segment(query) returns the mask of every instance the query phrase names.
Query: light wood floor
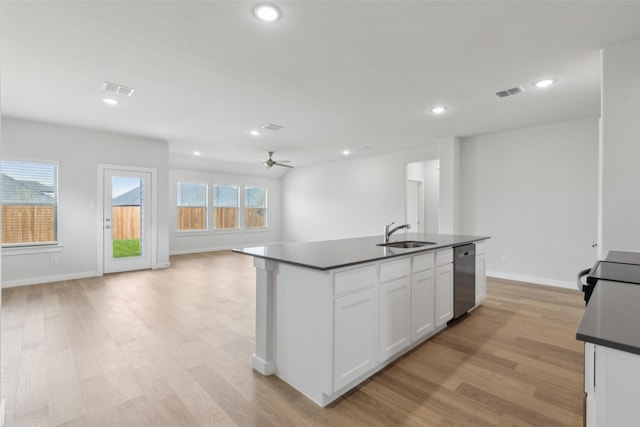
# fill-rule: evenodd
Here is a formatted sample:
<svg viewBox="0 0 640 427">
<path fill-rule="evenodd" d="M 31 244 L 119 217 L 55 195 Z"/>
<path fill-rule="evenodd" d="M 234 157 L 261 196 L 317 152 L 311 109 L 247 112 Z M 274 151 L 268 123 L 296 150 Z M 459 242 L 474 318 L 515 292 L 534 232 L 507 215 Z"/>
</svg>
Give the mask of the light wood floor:
<svg viewBox="0 0 640 427">
<path fill-rule="evenodd" d="M 254 271 L 250 257 L 224 252 L 171 257 L 171 269 L 109 275 L 104 277 L 8 289 L 2 292 L 2 392 L 7 401 L 7 426 L 396 426 L 579 426 L 582 422 L 583 345 L 575 339 L 575 330 L 585 306 L 577 291 L 489 280 L 487 299 L 483 306 L 323 410 L 276 377 L 262 377 L 250 368 L 254 337 Z"/>
</svg>

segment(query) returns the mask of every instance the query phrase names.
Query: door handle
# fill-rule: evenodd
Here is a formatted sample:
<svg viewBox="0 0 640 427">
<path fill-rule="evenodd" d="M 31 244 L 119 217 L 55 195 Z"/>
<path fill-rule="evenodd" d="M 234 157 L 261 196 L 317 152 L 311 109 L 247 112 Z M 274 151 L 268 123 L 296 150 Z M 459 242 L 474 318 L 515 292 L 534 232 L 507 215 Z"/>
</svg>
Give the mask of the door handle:
<svg viewBox="0 0 640 427">
<path fill-rule="evenodd" d="M 105 229 L 111 229 L 112 228 L 111 225 L 105 225 Z"/>
</svg>

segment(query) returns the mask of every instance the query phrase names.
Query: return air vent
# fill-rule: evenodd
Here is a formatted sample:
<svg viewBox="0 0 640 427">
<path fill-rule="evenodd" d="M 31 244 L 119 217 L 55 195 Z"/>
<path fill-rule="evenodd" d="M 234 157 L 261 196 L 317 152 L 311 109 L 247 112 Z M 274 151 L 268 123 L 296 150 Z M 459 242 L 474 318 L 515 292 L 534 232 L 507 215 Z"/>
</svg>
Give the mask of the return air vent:
<svg viewBox="0 0 640 427">
<path fill-rule="evenodd" d="M 117 93 L 118 94 L 126 96 L 132 96 L 135 91 L 135 89 L 128 87 L 116 84 L 115 83 L 105 82 L 103 85 L 103 90 L 107 92 Z"/>
<path fill-rule="evenodd" d="M 268 124 L 263 126 L 262 125 L 262 129 L 276 131 L 281 129 L 284 127 L 274 124 Z"/>
<path fill-rule="evenodd" d="M 503 98 L 506 97 L 526 92 L 526 91 L 522 85 L 516 87 L 501 91 L 495 93 L 497 97 Z"/>
</svg>

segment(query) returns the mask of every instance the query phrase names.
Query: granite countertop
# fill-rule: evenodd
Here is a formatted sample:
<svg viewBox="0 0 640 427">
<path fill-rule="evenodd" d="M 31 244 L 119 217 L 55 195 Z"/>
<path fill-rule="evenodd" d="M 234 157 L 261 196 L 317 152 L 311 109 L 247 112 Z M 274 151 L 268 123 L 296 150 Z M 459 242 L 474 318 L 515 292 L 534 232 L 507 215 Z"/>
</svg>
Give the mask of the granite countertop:
<svg viewBox="0 0 640 427">
<path fill-rule="evenodd" d="M 396 257 L 461 245 L 487 239 L 490 237 L 455 235 L 408 233 L 396 233 L 391 236 L 390 242 L 405 241 L 427 241 L 436 243 L 416 248 L 395 248 L 376 246 L 384 241 L 382 235 L 369 237 L 301 243 L 286 243 L 234 249 L 235 252 L 257 257 L 319 270 L 327 270 Z"/>
<path fill-rule="evenodd" d="M 640 309 L 640 285 L 627 283 L 599 280 L 590 299 L 576 334 L 576 339 L 636 354 L 640 354 Z"/>
</svg>

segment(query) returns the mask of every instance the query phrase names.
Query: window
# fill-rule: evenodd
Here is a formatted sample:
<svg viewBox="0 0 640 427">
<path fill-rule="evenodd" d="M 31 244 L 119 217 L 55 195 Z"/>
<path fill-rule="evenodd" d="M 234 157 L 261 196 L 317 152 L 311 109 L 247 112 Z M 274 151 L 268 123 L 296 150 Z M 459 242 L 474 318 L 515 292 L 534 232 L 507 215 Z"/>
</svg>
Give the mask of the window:
<svg viewBox="0 0 640 427">
<path fill-rule="evenodd" d="M 50 163 L 11 161 L 2 161 L 2 246 L 18 246 L 52 244 L 56 244 L 58 239 L 58 220 L 57 216 L 58 194 L 58 165 Z"/>
<path fill-rule="evenodd" d="M 267 226 L 266 215 L 266 188 L 260 187 L 244 187 L 244 206 L 245 210 L 244 223 L 244 228 L 264 228 Z"/>
<path fill-rule="evenodd" d="M 235 229 L 239 228 L 238 214 L 239 210 L 239 203 L 238 186 L 213 185 L 213 192 L 214 225 L 214 229 Z"/>
<path fill-rule="evenodd" d="M 196 183 L 179 183 L 177 185 L 178 230 L 205 230 L 207 227 L 207 185 Z"/>
</svg>

